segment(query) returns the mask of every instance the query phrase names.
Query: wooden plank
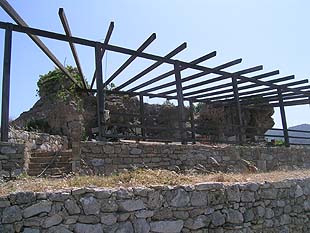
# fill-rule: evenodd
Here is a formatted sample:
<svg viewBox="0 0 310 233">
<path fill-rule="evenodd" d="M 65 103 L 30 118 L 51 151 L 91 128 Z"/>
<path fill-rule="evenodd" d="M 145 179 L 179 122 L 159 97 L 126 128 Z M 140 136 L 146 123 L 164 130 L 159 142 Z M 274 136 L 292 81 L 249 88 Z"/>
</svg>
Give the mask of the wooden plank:
<svg viewBox="0 0 310 233">
<path fill-rule="evenodd" d="M 189 101 L 190 106 L 189 110 L 190 108 L 190 120 L 191 128 L 192 140 L 193 144 L 196 144 L 196 134 L 195 125 L 194 120 L 195 122 L 194 113 L 194 105 L 192 101 Z"/>
<path fill-rule="evenodd" d="M 10 92 L 10 77 L 11 61 L 12 39 L 12 29 L 8 27 L 5 32 L 4 51 L 3 68 L 3 72 L 2 93 L 2 102 L 1 123 L 1 141 L 6 142 L 8 142 L 9 122 L 9 114 Z"/>
<path fill-rule="evenodd" d="M 158 67 L 165 62 L 162 61 L 158 61 L 156 62 L 144 70 L 142 71 L 132 78 L 129 79 L 129 80 L 115 88 L 116 90 L 120 90 L 127 86 L 136 81 L 150 72 Z M 171 58 L 176 55 L 180 52 L 184 50 L 187 46 L 187 45 L 188 44 L 184 43 L 182 44 L 172 51 L 165 56 L 167 58 Z"/>
<path fill-rule="evenodd" d="M 142 127 L 141 129 L 142 137 L 144 138 L 146 135 L 146 128 L 144 128 L 145 126 L 145 119 L 144 104 L 144 98 L 143 94 L 140 94 L 139 96 L 140 112 L 140 119 Z"/>
</svg>

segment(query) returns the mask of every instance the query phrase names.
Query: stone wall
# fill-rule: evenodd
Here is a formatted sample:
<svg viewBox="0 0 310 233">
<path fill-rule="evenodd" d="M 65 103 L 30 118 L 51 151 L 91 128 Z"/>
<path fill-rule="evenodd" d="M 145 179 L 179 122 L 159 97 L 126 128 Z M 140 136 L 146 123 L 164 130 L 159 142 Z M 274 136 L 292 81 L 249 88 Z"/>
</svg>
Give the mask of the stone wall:
<svg viewBox="0 0 310 233">
<path fill-rule="evenodd" d="M 24 131 L 22 130 L 10 129 L 9 134 L 9 142 L 16 143 L 21 143 L 25 144 L 26 149 L 31 150 L 42 151 L 49 151 L 47 152 L 54 151 L 64 150 L 68 149 L 68 142 L 67 137 L 64 136 L 52 135 L 44 133 L 40 133 Z"/>
<path fill-rule="evenodd" d="M 18 144 L 10 143 L 0 142 L 0 180 L 2 177 L 6 177 L 15 176 L 21 174 L 23 170 L 24 166 L 24 145 L 22 144 Z"/>
<path fill-rule="evenodd" d="M 115 171 L 117 172 L 126 169 L 130 169 L 138 167 L 157 168 L 176 170 L 183 170 L 196 168 L 199 169 L 205 169 L 209 171 L 242 171 L 246 168 L 242 159 L 252 162 L 260 171 L 269 171 L 283 169 L 310 168 L 310 150 L 302 147 L 294 147 L 290 148 L 280 147 L 248 147 L 236 146 L 214 147 L 203 145 L 185 145 L 138 143 L 131 143 L 117 142 L 113 143 L 95 142 L 81 142 L 81 162 L 82 170 L 99 174 L 110 174 Z"/>
<path fill-rule="evenodd" d="M 121 188 L 115 189 L 90 189 L 86 188 L 48 193 L 21 192 L 12 194 L 0 198 L 0 232 L 51 233 L 57 232 L 68 233 L 146 233 L 151 232 L 156 233 L 201 232 L 214 233 L 222 232 L 237 233 L 255 233 L 262 232 L 267 233 L 276 232 L 291 233 L 310 232 L 310 179 L 290 180 L 272 183 L 239 183 L 227 185 L 220 183 L 204 183 L 187 186 L 169 187 L 159 186 L 146 188 L 138 187 L 125 189 Z"/>
<path fill-rule="evenodd" d="M 68 149 L 68 141 L 66 136 L 50 135 L 51 134 L 42 133 L 30 132 L 11 128 L 9 132 L 9 142 L 13 143 L 24 144 L 25 148 L 24 149 L 24 169 L 28 171 L 29 159 L 31 157 L 31 153 L 35 151 L 38 152 L 52 152 L 66 150 Z"/>
</svg>

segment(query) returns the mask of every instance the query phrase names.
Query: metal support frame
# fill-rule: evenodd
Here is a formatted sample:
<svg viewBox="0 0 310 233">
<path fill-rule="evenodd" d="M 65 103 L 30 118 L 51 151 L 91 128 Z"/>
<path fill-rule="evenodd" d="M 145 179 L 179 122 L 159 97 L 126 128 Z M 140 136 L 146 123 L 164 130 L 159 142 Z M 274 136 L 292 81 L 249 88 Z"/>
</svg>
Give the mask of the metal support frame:
<svg viewBox="0 0 310 233">
<path fill-rule="evenodd" d="M 10 87 L 10 74 L 11 60 L 12 38 L 12 27 L 11 29 L 10 27 L 6 29 L 5 34 L 4 52 L 3 69 L 3 73 L 2 94 L 2 102 L 1 123 L 1 141 L 7 142 L 8 141 L 9 121 L 9 109 Z"/>
<path fill-rule="evenodd" d="M 242 143 L 244 142 L 243 137 L 244 134 L 243 133 L 244 128 L 243 127 L 243 121 L 241 107 L 239 100 L 239 96 L 238 89 L 237 79 L 236 76 L 233 75 L 231 78 L 232 79 L 232 83 L 234 95 L 234 99 L 236 107 L 236 109 L 239 123 L 238 121 L 239 128 L 238 131 L 239 132 L 238 139 L 239 137 L 239 142 Z"/>
<path fill-rule="evenodd" d="M 284 139 L 285 143 L 285 146 L 288 147 L 290 146 L 288 130 L 286 118 L 285 108 L 283 100 L 282 91 L 281 87 L 276 90 L 278 91 L 279 105 L 281 117 L 282 124 L 283 130 Z"/>
<path fill-rule="evenodd" d="M 179 127 L 182 143 L 183 144 L 187 144 L 186 140 L 185 129 L 185 123 L 184 104 L 182 86 L 181 73 L 182 67 L 180 64 L 176 63 L 174 66 L 175 74 L 176 85 L 177 95 L 178 104 L 179 116 Z"/>
<path fill-rule="evenodd" d="M 97 115 L 98 131 L 99 129 L 98 136 L 100 141 L 104 140 L 103 136 L 105 133 L 105 95 L 103 85 L 103 75 L 102 68 L 101 47 L 102 47 L 100 43 L 98 43 L 95 48 L 95 52 L 96 72 L 96 76 L 97 96 Z"/>
</svg>

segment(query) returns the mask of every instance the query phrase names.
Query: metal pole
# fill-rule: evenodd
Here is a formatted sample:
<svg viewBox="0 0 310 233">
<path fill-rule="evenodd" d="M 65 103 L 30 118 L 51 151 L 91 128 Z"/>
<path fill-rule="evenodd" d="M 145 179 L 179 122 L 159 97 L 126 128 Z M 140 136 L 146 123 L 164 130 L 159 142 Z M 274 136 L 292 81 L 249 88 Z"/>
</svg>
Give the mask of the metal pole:
<svg viewBox="0 0 310 233">
<path fill-rule="evenodd" d="M 3 67 L 3 74 L 2 95 L 2 102 L 1 123 L 1 141 L 7 142 L 8 141 L 9 121 L 9 114 L 10 82 L 10 75 L 11 59 L 12 37 L 12 28 L 10 27 L 6 29 L 5 34 L 4 54 Z"/>
<path fill-rule="evenodd" d="M 143 94 L 139 94 L 140 108 L 140 113 L 141 127 L 142 125 L 141 129 L 141 133 L 144 140 L 145 139 L 146 133 L 145 131 L 147 130 L 143 127 L 145 127 L 145 121 L 144 106 L 144 101 L 143 97 L 144 98 Z"/>
<path fill-rule="evenodd" d="M 280 88 L 278 88 L 277 91 L 278 92 L 279 104 L 280 111 L 282 124 L 284 137 L 285 145 L 287 147 L 289 147 L 290 146 L 288 130 L 287 125 L 285 110 L 283 99 L 282 93 L 282 89 Z"/>
<path fill-rule="evenodd" d="M 237 110 L 237 114 L 239 122 L 238 134 L 239 142 L 242 143 L 243 141 L 243 122 L 241 108 L 239 100 L 239 96 L 237 80 L 236 76 L 233 75 L 232 77 L 232 81 L 234 96 L 234 98 Z"/>
<path fill-rule="evenodd" d="M 183 92 L 182 88 L 181 71 L 182 68 L 179 63 L 175 63 L 177 64 L 174 64 L 175 77 L 176 83 L 177 96 L 179 113 L 179 131 L 180 129 L 181 140 L 182 144 L 187 144 L 186 140 L 185 129 L 185 122 L 184 107 Z"/>
<path fill-rule="evenodd" d="M 101 48 L 101 44 L 97 43 L 95 48 L 96 68 L 96 76 L 97 96 L 97 113 L 98 129 L 99 133 L 98 134 L 99 140 L 102 141 L 103 140 L 103 136 L 105 133 L 105 124 L 104 126 L 105 120 L 105 116 L 104 112 L 105 108 L 105 95 L 103 85 L 103 78 L 102 65 Z"/>
<path fill-rule="evenodd" d="M 196 135 L 194 119 L 194 105 L 192 101 L 189 101 L 190 107 L 190 118 L 191 130 L 192 140 L 193 144 L 196 144 Z"/>
</svg>

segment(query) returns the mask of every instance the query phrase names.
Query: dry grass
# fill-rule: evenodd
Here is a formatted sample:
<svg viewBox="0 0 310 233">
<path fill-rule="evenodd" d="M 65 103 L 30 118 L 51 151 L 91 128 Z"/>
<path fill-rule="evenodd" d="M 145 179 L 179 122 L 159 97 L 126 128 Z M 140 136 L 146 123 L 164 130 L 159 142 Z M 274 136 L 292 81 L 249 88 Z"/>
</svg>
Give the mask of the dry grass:
<svg viewBox="0 0 310 233">
<path fill-rule="evenodd" d="M 46 191 L 84 187 L 108 187 L 112 188 L 117 187 L 147 186 L 146 187 L 157 185 L 185 185 L 206 182 L 222 182 L 226 183 L 245 182 L 249 182 L 280 181 L 286 179 L 293 179 L 310 177 L 310 170 L 281 171 L 277 171 L 266 173 L 247 174 L 243 173 L 224 173 L 202 174 L 192 174 L 194 173 L 180 174 L 172 171 L 162 170 L 152 170 L 140 169 L 133 171 L 110 176 L 74 176 L 60 179 L 42 178 L 21 177 L 14 181 L 10 181 L 5 183 L 0 183 L 0 196 L 6 195 L 12 192 L 21 191 Z"/>
</svg>

